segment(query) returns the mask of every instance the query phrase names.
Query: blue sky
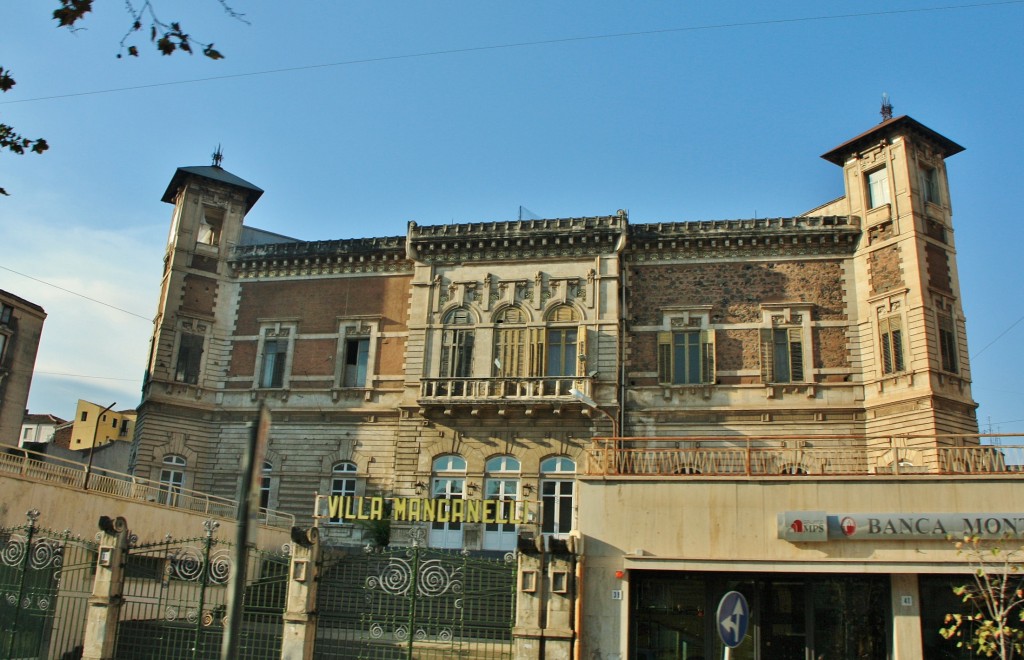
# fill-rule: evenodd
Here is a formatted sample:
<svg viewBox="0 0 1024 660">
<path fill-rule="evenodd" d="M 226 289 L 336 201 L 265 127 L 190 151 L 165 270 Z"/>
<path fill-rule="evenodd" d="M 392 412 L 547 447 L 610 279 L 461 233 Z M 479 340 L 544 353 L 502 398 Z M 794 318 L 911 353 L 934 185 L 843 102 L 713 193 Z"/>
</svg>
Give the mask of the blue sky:
<svg viewBox="0 0 1024 660">
<path fill-rule="evenodd" d="M 129 19 L 117 0 L 96 0 L 96 9 L 74 34 L 56 28 L 50 14 L 57 1 L 3 3 L 0 62 L 19 83 L 0 99 L 0 120 L 52 145 L 44 156 L 0 156 L 0 182 L 13 196 L 0 199 L 0 287 L 44 306 L 48 312 L 29 403 L 30 411 L 71 417 L 78 397 L 127 409 L 138 403 L 171 208 L 159 200 L 177 166 L 209 164 L 212 151 L 221 143 L 226 169 L 267 190 L 246 223 L 307 240 L 402 234 L 409 219 L 425 224 L 513 219 L 522 205 L 541 218 L 609 214 L 624 207 L 634 223 L 798 215 L 842 194 L 841 170 L 818 156 L 876 123 L 881 93 L 889 92 L 897 114 L 908 114 L 968 149 L 948 161 L 958 259 L 980 424 L 997 432 L 1024 432 L 1024 389 L 1016 375 L 1024 371 L 1024 297 L 1016 271 L 1024 230 L 1012 204 L 1021 173 L 1024 1 L 951 5 L 922 0 L 756 3 L 522 1 L 514 3 L 349 1 L 292 3 L 231 0 L 249 24 L 226 17 L 215 0 L 164 0 L 156 5 L 163 20 L 180 20 L 195 39 L 214 42 L 227 59 L 160 55 L 140 41 L 141 58 L 115 59 Z"/>
</svg>

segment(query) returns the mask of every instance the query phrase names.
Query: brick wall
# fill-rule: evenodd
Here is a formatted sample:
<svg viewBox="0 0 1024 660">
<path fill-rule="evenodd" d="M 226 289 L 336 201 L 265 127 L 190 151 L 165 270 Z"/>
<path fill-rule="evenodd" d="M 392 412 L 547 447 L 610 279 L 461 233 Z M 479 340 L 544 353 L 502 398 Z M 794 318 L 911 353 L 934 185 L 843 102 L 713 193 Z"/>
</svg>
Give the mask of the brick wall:
<svg viewBox="0 0 1024 660">
<path fill-rule="evenodd" d="M 893 245 L 873 251 L 868 257 L 868 264 L 872 294 L 880 293 L 891 290 L 903 285 L 899 245 Z"/>
</svg>

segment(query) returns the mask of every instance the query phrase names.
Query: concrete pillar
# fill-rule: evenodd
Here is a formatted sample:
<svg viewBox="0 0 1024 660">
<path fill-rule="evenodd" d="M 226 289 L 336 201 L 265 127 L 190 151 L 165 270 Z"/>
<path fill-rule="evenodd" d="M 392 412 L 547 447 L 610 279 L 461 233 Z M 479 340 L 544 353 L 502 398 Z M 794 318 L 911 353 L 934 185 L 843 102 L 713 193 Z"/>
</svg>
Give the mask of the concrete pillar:
<svg viewBox="0 0 1024 660">
<path fill-rule="evenodd" d="M 112 519 L 106 516 L 100 516 L 99 525 L 101 531 L 96 573 L 94 578 L 92 595 L 89 599 L 83 646 L 83 660 L 107 660 L 113 658 L 120 607 L 123 601 L 123 590 L 124 568 L 128 546 L 128 524 L 122 516 Z"/>
<path fill-rule="evenodd" d="M 544 660 L 543 628 L 545 621 L 545 591 L 544 556 L 541 543 L 542 538 L 525 531 L 520 533 L 518 544 L 517 591 L 515 624 L 513 628 L 513 657 L 517 660 Z"/>
<path fill-rule="evenodd" d="M 546 624 L 543 631 L 545 655 L 545 660 L 572 660 L 575 637 L 573 621 L 575 605 L 575 562 L 564 541 L 557 539 L 549 539 L 547 570 Z"/>
<path fill-rule="evenodd" d="M 315 527 L 304 531 L 297 528 L 292 528 L 292 547 L 284 622 L 281 655 L 281 660 L 312 660 L 316 635 L 317 617 L 316 611 L 320 550 L 319 530 Z"/>
<path fill-rule="evenodd" d="M 923 655 L 921 627 L 920 622 L 920 600 L 918 584 L 918 576 L 914 574 L 892 574 L 891 579 L 891 604 L 893 615 L 893 658 L 919 658 Z"/>
</svg>

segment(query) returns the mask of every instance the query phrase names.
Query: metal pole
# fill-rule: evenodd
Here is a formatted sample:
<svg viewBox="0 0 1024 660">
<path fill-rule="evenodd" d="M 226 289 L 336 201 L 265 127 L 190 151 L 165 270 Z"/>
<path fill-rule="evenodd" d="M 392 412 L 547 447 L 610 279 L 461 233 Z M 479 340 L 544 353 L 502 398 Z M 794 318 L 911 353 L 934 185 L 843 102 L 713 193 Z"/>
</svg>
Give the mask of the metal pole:
<svg viewBox="0 0 1024 660">
<path fill-rule="evenodd" d="M 258 497 L 262 464 L 270 426 L 270 413 L 264 403 L 260 408 L 257 422 L 253 428 L 249 443 L 248 450 L 243 457 L 242 483 L 240 483 L 237 510 L 237 527 L 234 551 L 234 565 L 230 578 L 227 608 L 228 625 L 225 630 L 221 650 L 221 660 L 234 660 L 239 657 L 238 649 L 243 613 L 247 563 L 249 530 L 252 519 L 252 512 L 258 509 L 258 498 L 253 506 L 253 499 Z"/>
<path fill-rule="evenodd" d="M 93 453 L 95 448 L 96 440 L 98 434 L 99 424 L 104 414 L 115 406 L 117 402 L 114 402 L 102 410 L 97 416 L 94 427 L 94 431 L 84 478 L 83 489 L 87 491 L 93 462 Z"/>
</svg>

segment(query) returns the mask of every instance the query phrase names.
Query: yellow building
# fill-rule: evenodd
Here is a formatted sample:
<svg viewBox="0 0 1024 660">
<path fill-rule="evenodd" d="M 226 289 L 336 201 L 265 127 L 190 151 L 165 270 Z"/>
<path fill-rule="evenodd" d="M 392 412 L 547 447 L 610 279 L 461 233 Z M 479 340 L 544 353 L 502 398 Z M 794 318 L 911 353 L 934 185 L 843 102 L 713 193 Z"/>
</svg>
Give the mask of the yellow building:
<svg viewBox="0 0 1024 660">
<path fill-rule="evenodd" d="M 132 441 L 137 416 L 135 410 L 114 411 L 100 405 L 79 399 L 73 423 L 69 449 L 80 450 L 101 446 L 116 441 Z"/>
</svg>

